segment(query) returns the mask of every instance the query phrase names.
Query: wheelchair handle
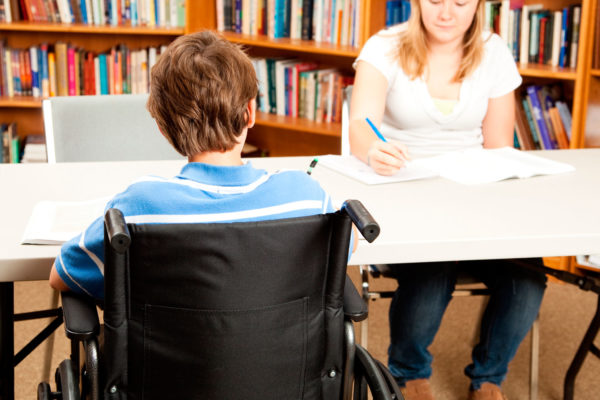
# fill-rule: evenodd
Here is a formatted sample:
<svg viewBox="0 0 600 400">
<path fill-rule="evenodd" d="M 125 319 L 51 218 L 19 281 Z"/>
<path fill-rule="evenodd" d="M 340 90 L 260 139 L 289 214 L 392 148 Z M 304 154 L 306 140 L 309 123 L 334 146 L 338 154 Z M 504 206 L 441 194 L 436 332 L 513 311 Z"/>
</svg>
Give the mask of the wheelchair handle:
<svg viewBox="0 0 600 400">
<path fill-rule="evenodd" d="M 366 240 L 370 243 L 374 241 L 378 236 L 380 232 L 380 227 L 373 217 L 359 200 L 348 200 L 343 203 L 342 208 L 351 219 Z"/>
<path fill-rule="evenodd" d="M 122 255 L 127 250 L 131 242 L 131 239 L 126 222 L 122 213 L 119 209 L 111 208 L 105 212 L 105 222 L 108 240 L 113 249 Z"/>
</svg>

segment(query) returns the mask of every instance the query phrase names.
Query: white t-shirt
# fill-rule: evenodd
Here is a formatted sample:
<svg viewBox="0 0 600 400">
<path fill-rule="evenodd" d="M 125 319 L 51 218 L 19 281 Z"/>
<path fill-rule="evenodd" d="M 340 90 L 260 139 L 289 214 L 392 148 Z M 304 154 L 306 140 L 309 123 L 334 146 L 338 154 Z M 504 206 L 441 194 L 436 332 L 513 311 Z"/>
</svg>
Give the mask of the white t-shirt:
<svg viewBox="0 0 600 400">
<path fill-rule="evenodd" d="M 430 156 L 457 150 L 482 147 L 483 142 L 482 129 L 482 122 L 486 114 L 489 99 L 502 96 L 514 90 L 520 85 L 522 80 L 508 47 L 498 35 L 488 32 L 484 32 L 484 56 L 478 68 L 462 81 L 458 101 L 450 114 L 445 115 L 438 109 L 429 93 L 426 82 L 421 78 L 410 80 L 393 56 L 400 32 L 405 29 L 405 23 L 382 31 L 371 37 L 365 44 L 353 66 L 360 60 L 367 62 L 381 72 L 388 81 L 386 104 L 382 124 L 380 130 L 385 137 L 399 141 L 408 146 L 410 157 Z"/>
</svg>

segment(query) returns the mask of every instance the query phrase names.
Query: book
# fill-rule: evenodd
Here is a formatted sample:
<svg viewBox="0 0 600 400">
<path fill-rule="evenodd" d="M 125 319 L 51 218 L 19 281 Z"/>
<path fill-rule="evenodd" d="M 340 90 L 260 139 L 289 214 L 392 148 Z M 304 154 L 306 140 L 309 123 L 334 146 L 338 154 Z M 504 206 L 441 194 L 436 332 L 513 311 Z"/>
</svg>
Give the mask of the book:
<svg viewBox="0 0 600 400">
<path fill-rule="evenodd" d="M 298 117 L 299 100 L 300 80 L 300 73 L 303 72 L 316 69 L 318 64 L 314 62 L 301 62 L 293 65 L 292 98 L 292 109 L 291 115 L 294 117 Z"/>
<path fill-rule="evenodd" d="M 67 44 L 63 42 L 58 42 L 53 46 L 55 47 L 56 67 L 57 96 L 69 96 L 69 75 L 68 71 L 67 48 Z"/>
<path fill-rule="evenodd" d="M 570 42 L 569 67 L 576 69 L 579 38 L 580 23 L 581 15 L 581 6 L 577 5 L 572 7 L 572 32 Z"/>
<path fill-rule="evenodd" d="M 5 60 L 4 39 L 0 39 L 0 96 L 5 96 L 7 95 L 6 90 L 6 69 Z"/>
<path fill-rule="evenodd" d="M 558 66 L 559 63 L 560 47 L 561 27 L 562 23 L 562 11 L 554 11 L 553 15 L 552 38 L 552 44 L 550 61 L 550 65 L 554 66 Z"/>
<path fill-rule="evenodd" d="M 564 127 L 561 120 L 559 110 L 555 107 L 548 109 L 549 116 L 558 142 L 558 147 L 561 149 L 569 149 L 569 139 L 567 135 Z"/>
<path fill-rule="evenodd" d="M 541 10 L 543 6 L 542 4 L 532 4 L 530 5 L 523 5 L 521 13 L 521 31 L 519 51 L 519 61 L 522 63 L 527 63 L 529 58 L 529 48 L 531 27 L 530 24 L 530 14 L 537 10 Z"/>
<path fill-rule="evenodd" d="M 329 155 L 319 158 L 319 163 L 342 174 L 367 184 L 380 184 L 427 178 L 438 176 L 461 184 L 470 185 L 491 183 L 513 178 L 522 179 L 543 175 L 549 175 L 566 173 L 574 171 L 574 167 L 568 164 L 551 160 L 509 147 L 493 149 L 471 149 L 408 161 L 405 167 L 400 169 L 397 174 L 390 176 L 382 176 L 377 174 L 368 166 L 353 156 L 333 156 Z"/>
<path fill-rule="evenodd" d="M 68 46 L 67 51 L 67 69 L 68 95 L 73 96 L 77 95 L 76 82 L 76 69 L 75 50 L 73 46 Z"/>
<path fill-rule="evenodd" d="M 552 148 L 558 148 L 558 142 L 556 138 L 556 134 L 552 125 L 548 112 L 549 109 L 553 107 L 555 102 L 553 93 L 551 93 L 551 88 L 546 85 L 541 86 L 536 86 L 537 95 L 542 109 L 542 113 L 548 132 L 552 144 Z"/>
<path fill-rule="evenodd" d="M 543 145 L 540 139 L 539 132 L 537 125 L 533 117 L 531 110 L 531 105 L 528 97 L 525 93 L 523 100 L 522 99 L 523 108 L 525 112 L 528 123 L 536 149 L 543 149 Z"/>
<path fill-rule="evenodd" d="M 537 87 L 533 85 L 527 87 L 527 97 L 530 101 L 531 109 L 532 116 L 535 122 L 538 129 L 539 136 L 544 149 L 553 149 L 553 146 L 543 113 L 541 104 L 540 103 L 537 91 Z"/>
<path fill-rule="evenodd" d="M 55 53 L 51 51 L 48 54 L 48 66 L 49 88 L 49 94 L 51 97 L 56 96 L 58 92 L 57 85 L 56 65 L 55 58 Z"/>
<path fill-rule="evenodd" d="M 37 203 L 33 209 L 20 244 L 49 245 L 58 245 L 62 244 L 76 236 L 87 228 L 94 220 L 103 215 L 104 209 L 109 198 L 103 198 L 77 202 L 71 201 L 42 201 Z"/>
<path fill-rule="evenodd" d="M 287 67 L 291 67 L 299 61 L 292 59 L 280 59 L 275 61 L 274 65 L 275 73 L 275 91 L 276 115 L 286 116 L 286 86 L 285 81 L 286 75 L 285 70 Z"/>
<path fill-rule="evenodd" d="M 38 62 L 39 58 L 38 54 L 39 50 L 35 45 L 30 48 L 30 61 L 32 80 L 32 95 L 35 97 L 41 97 L 40 77 L 39 68 Z"/>
<path fill-rule="evenodd" d="M 46 146 L 45 135 L 36 134 L 31 134 L 25 137 L 23 148 L 23 156 L 21 161 L 22 163 L 41 162 L 47 162 Z"/>
<path fill-rule="evenodd" d="M 313 40 L 313 13 L 314 7 L 313 0 L 303 0 L 302 18 L 301 29 L 301 36 L 302 40 Z"/>
<path fill-rule="evenodd" d="M 515 128 L 518 139 L 519 144 L 521 149 L 526 150 L 534 150 L 536 149 L 534 141 L 530 131 L 529 126 L 525 112 L 522 106 L 517 103 L 515 107 Z"/>
<path fill-rule="evenodd" d="M 565 102 L 561 101 L 557 101 L 555 104 L 559 112 L 561 119 L 563 125 L 567 134 L 570 141 L 571 137 L 572 119 L 571 114 L 569 108 Z"/>
<path fill-rule="evenodd" d="M 567 60 L 568 54 L 567 55 L 568 38 L 568 24 L 570 11 L 568 7 L 564 7 L 562 11 L 561 34 L 560 42 L 559 63 L 559 67 L 565 67 L 567 64 Z"/>
</svg>

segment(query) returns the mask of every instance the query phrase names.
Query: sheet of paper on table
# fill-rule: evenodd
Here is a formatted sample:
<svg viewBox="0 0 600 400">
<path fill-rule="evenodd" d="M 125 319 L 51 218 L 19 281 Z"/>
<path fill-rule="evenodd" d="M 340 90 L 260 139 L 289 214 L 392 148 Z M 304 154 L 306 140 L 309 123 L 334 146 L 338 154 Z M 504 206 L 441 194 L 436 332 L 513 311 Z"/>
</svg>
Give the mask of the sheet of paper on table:
<svg viewBox="0 0 600 400">
<path fill-rule="evenodd" d="M 539 175 L 549 175 L 570 172 L 576 169 L 571 165 L 547 159 L 528 152 L 521 151 L 508 147 L 496 149 L 472 149 L 412 160 L 396 174 L 391 176 L 381 176 L 374 172 L 370 167 L 353 156 L 342 156 L 328 155 L 320 158 L 319 162 L 331 169 L 367 184 L 379 184 L 399 182 L 438 176 L 463 184 L 471 185 L 476 184 L 490 183 L 512 178 L 527 178 Z"/>
<path fill-rule="evenodd" d="M 58 245 L 63 243 L 76 236 L 89 226 L 95 219 L 103 215 L 104 209 L 110 197 L 106 197 L 87 201 L 72 202 L 62 201 L 42 201 L 37 203 L 34 207 L 22 239 L 22 244 L 37 244 Z"/>
</svg>

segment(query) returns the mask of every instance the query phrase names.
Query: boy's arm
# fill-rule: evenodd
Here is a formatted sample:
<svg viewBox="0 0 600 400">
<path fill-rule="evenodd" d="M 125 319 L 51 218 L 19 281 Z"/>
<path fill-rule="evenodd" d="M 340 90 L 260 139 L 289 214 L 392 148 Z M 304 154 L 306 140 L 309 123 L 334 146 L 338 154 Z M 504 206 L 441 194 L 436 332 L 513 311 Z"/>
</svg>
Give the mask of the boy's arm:
<svg viewBox="0 0 600 400">
<path fill-rule="evenodd" d="M 62 279 L 58 273 L 55 263 L 54 262 L 50 273 L 49 282 L 50 286 L 55 289 L 59 291 L 69 291 L 70 289 Z"/>
<path fill-rule="evenodd" d="M 104 266 L 103 255 L 103 234 L 104 225 L 103 217 L 98 217 L 84 232 L 63 244 L 50 272 L 49 283 L 54 289 L 62 291 L 71 291 L 100 299 L 103 297 L 103 272 Z"/>
</svg>

